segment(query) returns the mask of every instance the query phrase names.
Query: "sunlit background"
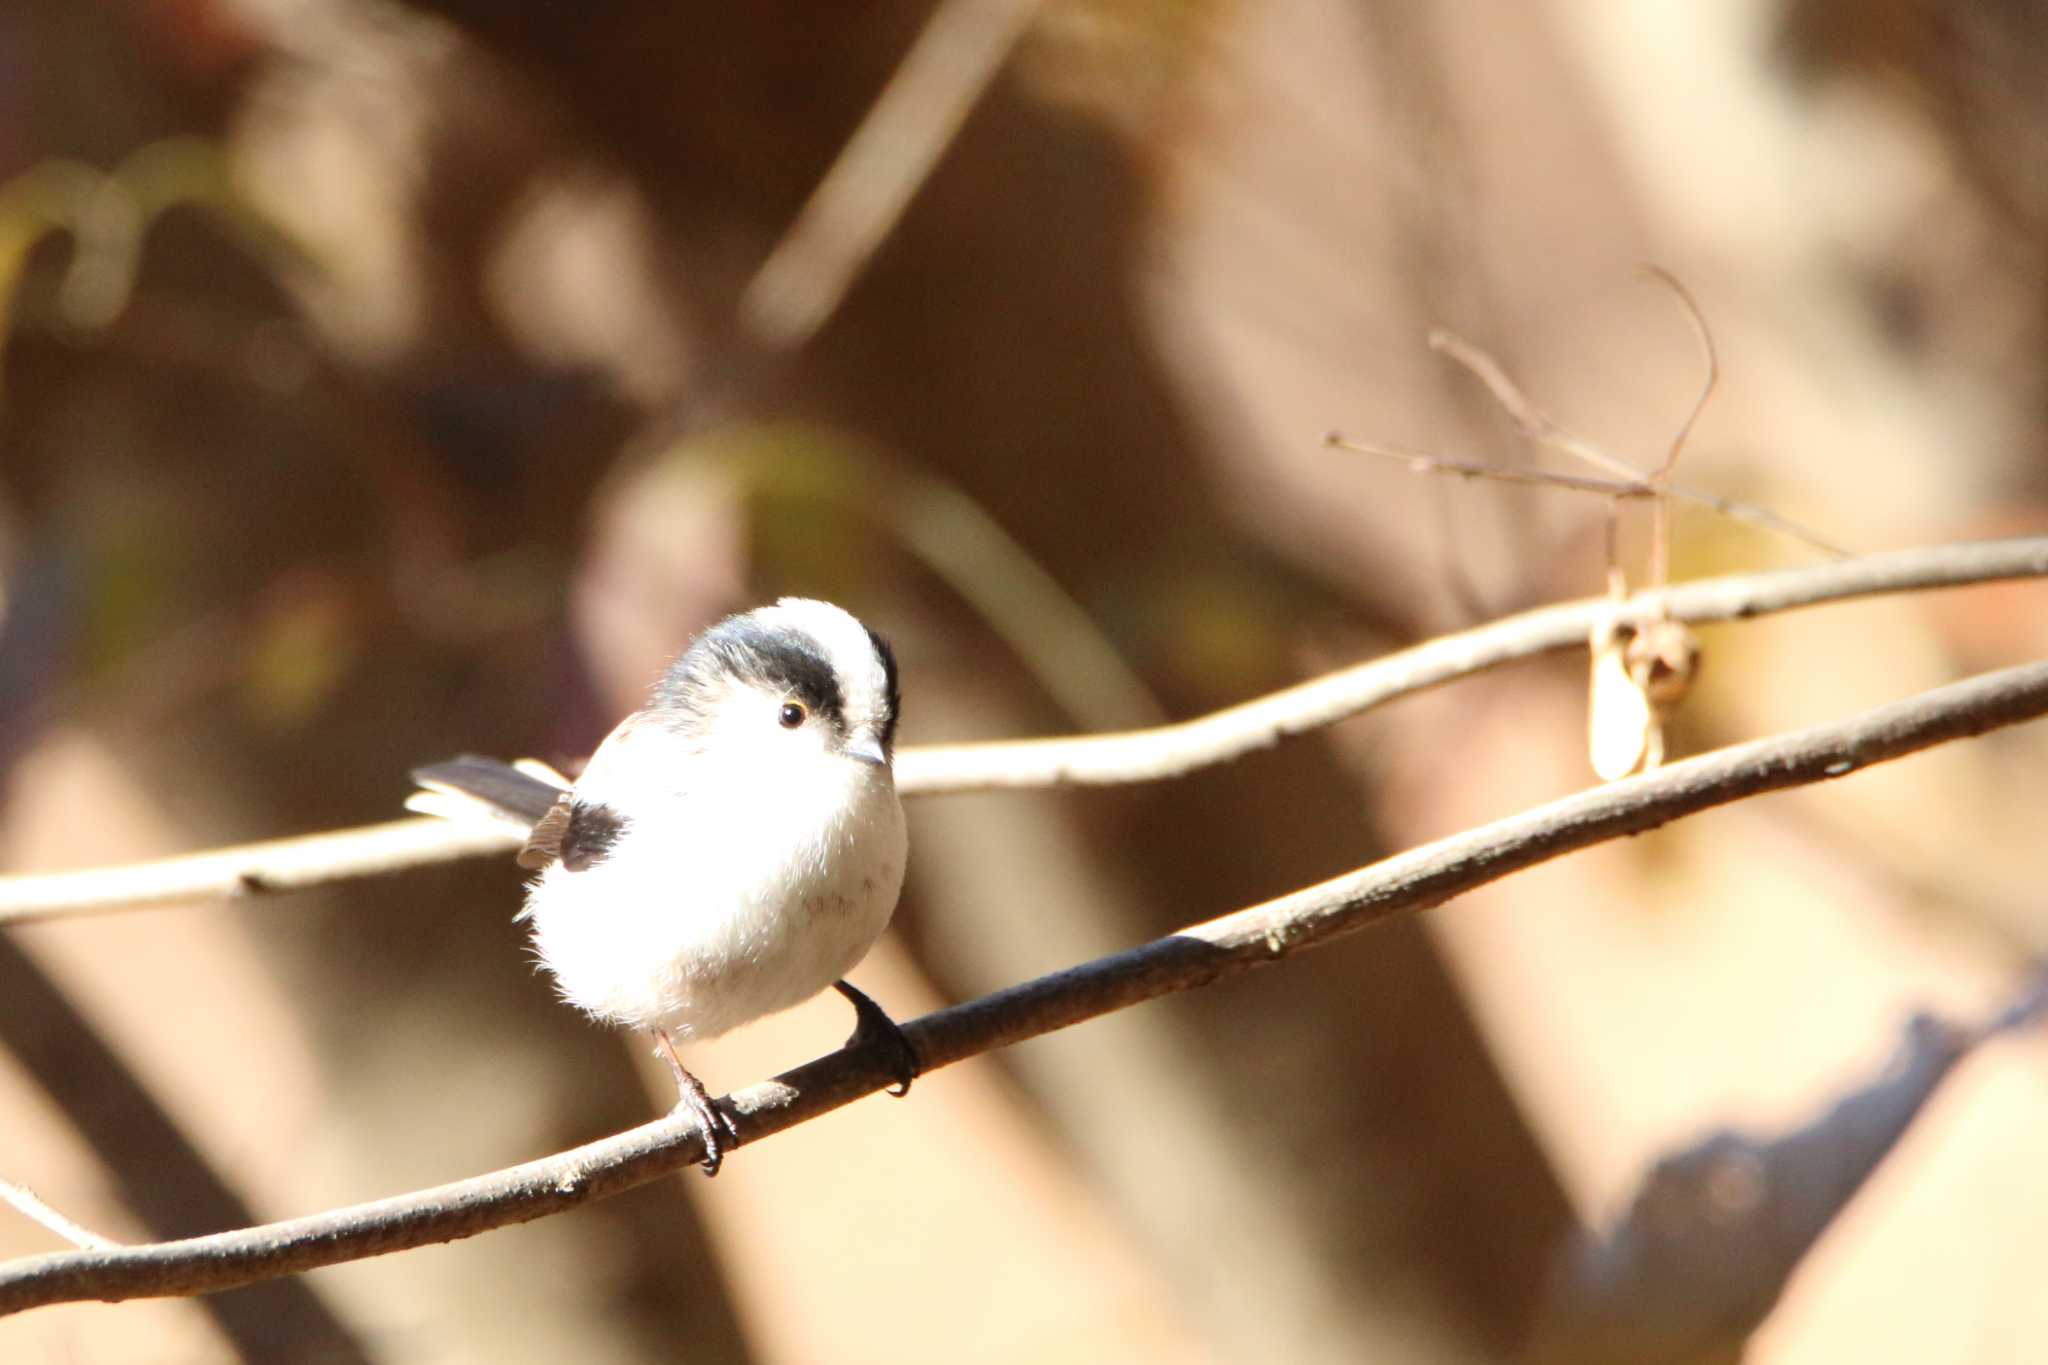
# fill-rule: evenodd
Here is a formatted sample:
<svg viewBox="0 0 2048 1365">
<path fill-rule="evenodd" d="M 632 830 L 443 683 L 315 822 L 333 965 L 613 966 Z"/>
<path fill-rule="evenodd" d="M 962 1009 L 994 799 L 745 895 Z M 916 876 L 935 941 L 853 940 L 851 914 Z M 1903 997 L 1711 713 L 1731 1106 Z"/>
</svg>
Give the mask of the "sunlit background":
<svg viewBox="0 0 2048 1365">
<path fill-rule="evenodd" d="M 835 599 L 893 637 L 905 671 L 904 743 L 1121 728 L 1194 714 L 1458 627 L 1606 586 L 1605 501 L 1570 492 L 1443 479 L 1323 444 L 1326 431 L 1465 459 L 1580 469 L 1528 445 L 1480 383 L 1427 344 L 1437 325 L 1484 349 L 1570 433 L 1646 470 L 1665 457 L 1706 375 L 1688 314 L 1635 267 L 1662 265 L 1698 300 L 1722 373 L 1675 474 L 1861 551 L 2048 529 L 2048 6 L 2037 0 L 1735 0 L 1679 6 L 1588 0 L 1094 0 L 691 4 L 675 0 L 16 0 L 0 9 L 0 847 L 8 871 L 82 867 L 395 818 L 413 765 L 459 753 L 582 755 L 696 629 L 784 591 Z M 715 1182 L 690 1173 L 570 1215 L 208 1300 L 57 1307 L 0 1322 L 0 1359 L 77 1362 L 1459 1362 L 1516 1353 L 1566 1237 L 1617 1216 L 1653 1162 L 1722 1126 L 1782 1133 L 1874 1077 L 1916 1007 L 1975 1022 L 2005 1002 L 2041 944 L 2045 734 L 2014 731 L 1597 850 L 1262 972 L 958 1066 L 736 1154 Z M 0 1173 L 108 1236 L 147 1241 L 358 1202 L 515 1163 L 643 1121 L 673 1100 L 645 1049 L 554 1003 L 512 924 L 519 872 L 497 859 L 233 905 L 208 903 L 18 928 L 0 939 Z M 1106 792 L 919 799 L 898 926 L 852 978 L 901 1018 L 1131 944 L 1588 784 L 1583 656 L 1469 681 L 1186 781 Z M 2025 1362 L 2043 1356 L 2048 1046 L 2018 1037 L 1967 1058 L 1794 1275 L 1749 1349 L 1756 1362 Z M 1819 721 L 2048 650 L 2038 586 L 1878 600 L 1704 631 L 1700 683 L 1669 732 L 1675 755 Z M 715 1092 L 740 1087 L 837 1046 L 849 1022 L 833 996 L 689 1054 Z M 1799 539 L 1681 508 L 1668 544 L 1678 578 L 1816 561 Z M 0 1207 L 0 1257 L 60 1245 Z M 1624 518 L 1621 567 L 1643 583 L 1646 520 Z M 833 213 L 799 213 L 843 152 Z M 870 114 L 914 135 L 848 144 Z"/>
</svg>

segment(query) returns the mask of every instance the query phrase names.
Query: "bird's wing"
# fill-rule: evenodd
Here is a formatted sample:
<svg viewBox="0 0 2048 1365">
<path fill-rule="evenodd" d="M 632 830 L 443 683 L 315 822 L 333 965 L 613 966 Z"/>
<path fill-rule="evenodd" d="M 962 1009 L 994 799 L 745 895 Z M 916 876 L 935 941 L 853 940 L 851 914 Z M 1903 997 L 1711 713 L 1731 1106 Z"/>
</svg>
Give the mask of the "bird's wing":
<svg viewBox="0 0 2048 1365">
<path fill-rule="evenodd" d="M 539 871 L 558 861 L 570 872 L 581 872 L 598 864 L 610 853 L 625 825 L 625 818 L 610 806 L 564 793 L 533 828 L 517 859 L 520 866 Z"/>
<path fill-rule="evenodd" d="M 671 767 L 660 760 L 667 733 L 638 712 L 619 723 L 595 751 L 572 789 L 554 791 L 548 808 L 533 822 L 530 834 L 517 859 L 521 866 L 537 871 L 559 861 L 566 870 L 577 873 L 596 865 L 610 852 L 626 822 L 618 807 L 621 800 L 630 806 L 638 784 L 666 781 Z"/>
<path fill-rule="evenodd" d="M 409 809 L 450 819 L 490 819 L 517 828 L 528 836 L 517 857 L 520 866 L 537 871 L 559 862 L 570 871 L 581 871 L 604 860 L 626 823 L 617 806 L 622 800 L 628 807 L 640 786 L 672 793 L 675 765 L 663 751 L 672 742 L 668 732 L 637 714 L 621 722 L 595 752 L 574 787 L 554 769 L 529 759 L 510 764 L 472 754 L 417 769 L 411 774 L 420 787 L 406 802 Z"/>
</svg>

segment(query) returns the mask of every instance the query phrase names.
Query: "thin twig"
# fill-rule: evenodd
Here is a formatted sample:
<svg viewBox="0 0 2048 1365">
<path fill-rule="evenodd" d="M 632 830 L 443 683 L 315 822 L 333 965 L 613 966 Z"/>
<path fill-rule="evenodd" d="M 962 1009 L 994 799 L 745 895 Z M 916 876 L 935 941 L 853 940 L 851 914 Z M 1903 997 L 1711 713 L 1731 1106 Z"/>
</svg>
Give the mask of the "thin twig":
<svg viewBox="0 0 2048 1365">
<path fill-rule="evenodd" d="M 1638 266 L 1637 276 L 1664 285 L 1682 306 L 1704 356 L 1705 372 L 1701 388 L 1660 463 L 1646 474 L 1566 430 L 1528 398 L 1489 353 L 1442 328 L 1432 329 L 1429 346 L 1461 364 L 1482 381 L 1528 439 L 1562 451 L 1621 478 L 1622 489 L 1611 490 L 1606 529 L 1610 577 L 1619 592 L 1622 579 L 1614 554 L 1618 537 L 1619 502 L 1623 498 L 1647 498 L 1651 505 L 1649 586 L 1661 589 L 1668 580 L 1669 546 L 1669 507 L 1666 493 L 1675 492 L 1669 479 L 1692 431 L 1719 383 L 1719 358 L 1704 316 L 1692 294 L 1674 274 L 1652 263 Z M 1776 515 L 1745 506 L 1743 518 L 1824 549 L 1833 550 L 1819 536 Z M 1561 477 L 1542 479 L 1516 479 L 1491 467 L 1464 462 L 1445 462 L 1437 466 L 1473 476 L 1487 474 L 1508 482 L 1540 482 L 1560 487 L 1590 488 L 1590 484 Z M 1407 455 L 1411 463 L 1428 464 L 1430 456 Z M 1679 495 L 1692 502 L 1705 500 L 1689 490 Z"/>
<path fill-rule="evenodd" d="M 29 1188 L 0 1179 L 0 1199 L 33 1221 L 75 1246 L 86 1249 L 99 1250 L 119 1248 L 122 1244 L 92 1231 L 51 1207 Z"/>
<path fill-rule="evenodd" d="M 932 16 L 882 92 L 788 229 L 746 288 L 740 304 L 740 318 L 756 340 L 775 349 L 793 349 L 807 341 L 839 305 L 859 273 L 899 219 L 1001 67 L 1041 0 L 945 0 Z"/>
<path fill-rule="evenodd" d="M 1696 423 L 1711 399 L 1719 382 L 1720 368 L 1717 351 L 1703 313 L 1690 291 L 1672 272 L 1653 264 L 1644 264 L 1638 267 L 1639 276 L 1662 284 L 1676 296 L 1691 325 L 1705 362 L 1705 373 L 1701 388 L 1688 414 L 1675 434 L 1663 462 L 1645 476 L 1648 482 L 1661 485 L 1674 468 Z"/>
<path fill-rule="evenodd" d="M 924 1016 L 904 1026 L 927 1071 L 1261 966 L 1395 915 L 1424 909 L 1538 863 L 1746 797 L 1827 780 L 1941 743 L 2048 714 L 2048 662 L 1978 676 L 1840 721 L 1724 749 L 1573 795 L 1157 940 Z M 55 1302 L 203 1293 L 411 1247 L 443 1242 L 562 1211 L 681 1170 L 701 1159 L 701 1142 L 692 1120 L 673 1115 L 554 1156 L 417 1192 L 252 1228 L 155 1245 L 52 1253 L 0 1263 L 0 1315 Z M 743 1146 L 823 1114 L 893 1083 L 884 1060 L 844 1048 L 722 1100 Z"/>
<path fill-rule="evenodd" d="M 1816 532 L 1761 507 L 1671 483 L 1668 478 L 1692 430 L 1719 382 L 1719 360 L 1703 317 L 1691 295 L 1676 278 L 1658 267 L 1645 265 L 1640 273 L 1670 287 L 1682 304 L 1702 348 L 1707 367 L 1702 387 L 1658 468 L 1646 474 L 1567 430 L 1527 397 L 1489 353 L 1440 327 L 1429 334 L 1429 346 L 1462 365 L 1484 384 L 1527 439 L 1575 457 L 1616 477 L 1616 484 L 1541 471 L 1520 471 L 1508 466 L 1440 458 L 1426 453 L 1329 434 L 1325 443 L 1460 475 L 1602 493 L 1612 497 L 1653 500 L 1659 528 L 1652 538 L 1653 548 L 1667 542 L 1661 496 L 1666 494 L 1786 536 L 1837 557 L 1848 553 Z M 1664 584 L 1663 550 L 1655 550 L 1660 566 L 1650 575 L 1653 587 Z"/>
<path fill-rule="evenodd" d="M 1719 379 L 1719 361 L 1705 317 L 1692 295 L 1677 277 L 1661 267 L 1649 264 L 1638 266 L 1638 276 L 1663 284 L 1675 295 L 1686 314 L 1704 354 L 1706 373 L 1694 403 L 1675 435 L 1662 462 L 1645 477 L 1654 487 L 1668 488 L 1670 476 L 1695 425 L 1713 395 Z M 1652 501 L 1649 583 L 1656 588 L 1668 582 L 1670 530 L 1669 500 L 1661 497 Z"/>
<path fill-rule="evenodd" d="M 1602 598 L 1546 607 L 1436 640 L 1188 721 L 1114 734 L 905 748 L 896 757 L 897 788 L 911 796 L 1078 785 L 1113 785 L 1169 779 L 1249 754 L 1424 689 L 1545 653 L 1583 648 L 1594 623 L 1612 619 L 1613 602 Z M 421 820 L 281 840 L 114 868 L 0 877 L 0 926 L 211 897 L 255 896 L 510 850 L 518 842 L 509 832 L 487 824 Z M 1728 621 L 1862 597 L 2048 575 L 2048 536 L 1928 547 L 1824 564 L 1691 582 L 1638 596 L 1630 604 L 1647 615 L 1694 624 Z"/>
<path fill-rule="evenodd" d="M 1540 654 L 1583 648 L 1594 624 L 1613 619 L 1615 604 L 1605 597 L 1546 607 L 1450 635 L 1189 721 L 1116 735 L 980 743 L 905 750 L 896 761 L 899 789 L 920 794 L 1142 782 L 1167 779 L 1230 760 L 1359 714 L 1394 699 Z M 1645 617 L 1695 624 L 1729 621 L 1861 597 L 2022 577 L 2048 577 L 2048 536 L 1904 551 L 1770 572 L 1693 581 L 1633 597 L 1628 606 Z"/>
<path fill-rule="evenodd" d="M 1449 474 L 1457 477 L 1597 494 L 1616 499 L 1649 500 L 1667 496 L 1770 531 L 1837 558 L 1849 558 L 1851 551 L 1764 507 L 1684 485 L 1667 483 L 1660 486 L 1639 475 L 1626 479 L 1611 479 L 1441 456 L 1409 447 L 1363 439 L 1333 431 L 1325 434 L 1324 445 L 1399 461 L 1419 471 Z"/>
<path fill-rule="evenodd" d="M 1429 333 L 1428 346 L 1464 366 L 1487 387 L 1527 439 L 1570 455 L 1626 481 L 1642 480 L 1641 472 L 1620 459 L 1571 434 L 1526 396 L 1489 353 L 1440 326 Z"/>
</svg>

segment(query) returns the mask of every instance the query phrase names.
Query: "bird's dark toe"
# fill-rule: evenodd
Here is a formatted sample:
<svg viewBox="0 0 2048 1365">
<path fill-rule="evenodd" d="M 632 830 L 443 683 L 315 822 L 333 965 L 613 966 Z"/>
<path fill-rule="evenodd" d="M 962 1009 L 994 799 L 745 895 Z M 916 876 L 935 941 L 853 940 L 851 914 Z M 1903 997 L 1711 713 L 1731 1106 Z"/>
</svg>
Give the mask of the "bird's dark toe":
<svg viewBox="0 0 2048 1365">
<path fill-rule="evenodd" d="M 856 1011 L 856 1027 L 846 1043 L 847 1048 L 870 1052 L 883 1060 L 895 1081 L 888 1093 L 899 1098 L 907 1094 L 923 1067 L 922 1060 L 909 1038 L 885 1011 L 863 992 L 843 980 L 833 983 Z"/>
</svg>

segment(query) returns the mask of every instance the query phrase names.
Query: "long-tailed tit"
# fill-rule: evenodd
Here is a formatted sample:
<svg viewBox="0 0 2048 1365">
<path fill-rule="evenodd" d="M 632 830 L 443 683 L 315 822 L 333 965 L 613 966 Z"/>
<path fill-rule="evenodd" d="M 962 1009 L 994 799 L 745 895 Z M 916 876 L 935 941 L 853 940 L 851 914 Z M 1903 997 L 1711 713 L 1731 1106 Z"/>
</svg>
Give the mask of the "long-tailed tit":
<svg viewBox="0 0 2048 1365">
<path fill-rule="evenodd" d="M 646 706 L 619 723 L 572 784 L 543 765 L 467 757 L 418 769 L 412 808 L 451 818 L 495 817 L 528 831 L 518 862 L 536 872 L 520 915 L 563 998 L 606 1024 L 651 1032 L 704 1136 L 706 1173 L 713 1175 L 737 1135 L 675 1053 L 674 1040 L 712 1037 L 836 987 L 856 1008 L 854 1043 L 886 1051 L 902 1094 L 920 1069 L 916 1052 L 884 1012 L 843 978 L 881 935 L 897 902 L 906 866 L 906 828 L 890 765 L 900 702 L 896 666 L 888 643 L 848 613 L 822 601 L 787 598 L 708 628 L 664 673 Z"/>
</svg>

